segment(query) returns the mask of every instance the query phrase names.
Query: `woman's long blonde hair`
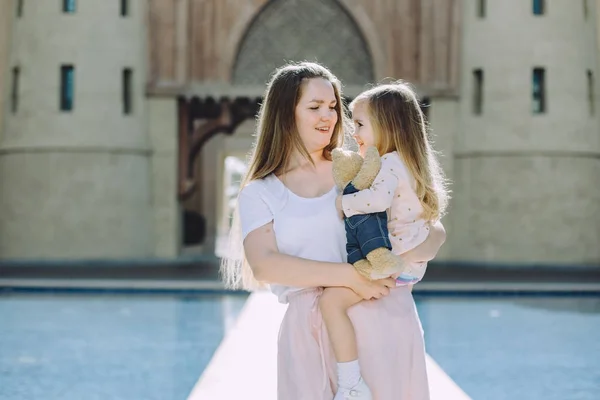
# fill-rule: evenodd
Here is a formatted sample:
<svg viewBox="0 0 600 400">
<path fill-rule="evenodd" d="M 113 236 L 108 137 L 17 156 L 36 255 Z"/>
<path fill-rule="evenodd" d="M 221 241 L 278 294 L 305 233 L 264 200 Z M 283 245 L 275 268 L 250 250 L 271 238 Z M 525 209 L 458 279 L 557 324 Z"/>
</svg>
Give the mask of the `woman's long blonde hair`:
<svg viewBox="0 0 600 400">
<path fill-rule="evenodd" d="M 350 105 L 351 110 L 359 103 L 365 102 L 380 156 L 395 151 L 400 155 L 416 182 L 416 192 L 423 208 L 422 218 L 429 221 L 437 221 L 444 215 L 449 199 L 449 192 L 444 174 L 432 145 L 425 118 L 414 91 L 407 83 L 401 81 L 394 83 L 380 85 L 362 93 L 354 99 Z"/>
<path fill-rule="evenodd" d="M 284 172 L 296 150 L 310 162 L 314 164 L 312 159 L 298 132 L 295 117 L 295 109 L 302 94 L 303 85 L 308 79 L 319 78 L 327 80 L 332 84 L 337 102 L 335 107 L 338 117 L 330 142 L 323 150 L 323 157 L 331 161 L 331 153 L 334 148 L 341 146 L 343 139 L 343 128 L 348 122 L 342 101 L 341 85 L 338 79 L 326 68 L 320 64 L 309 62 L 300 62 L 286 65 L 276 70 L 267 87 L 257 118 L 256 138 L 250 157 L 248 170 L 240 185 L 240 189 L 246 186 L 250 181 L 262 179 L 272 174 L 278 175 Z M 244 254 L 239 216 L 236 205 L 231 228 L 227 253 L 221 260 L 221 276 L 227 288 L 234 288 L 254 289 L 262 286 L 254 277 Z"/>
</svg>

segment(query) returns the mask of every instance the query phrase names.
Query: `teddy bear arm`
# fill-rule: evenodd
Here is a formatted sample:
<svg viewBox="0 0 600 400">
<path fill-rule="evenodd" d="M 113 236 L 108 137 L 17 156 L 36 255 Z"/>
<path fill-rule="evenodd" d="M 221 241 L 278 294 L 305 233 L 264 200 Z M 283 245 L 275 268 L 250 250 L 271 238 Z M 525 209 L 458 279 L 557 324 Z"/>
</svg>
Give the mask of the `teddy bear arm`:
<svg viewBox="0 0 600 400">
<path fill-rule="evenodd" d="M 381 168 L 381 159 L 376 149 L 371 147 L 367 152 L 365 156 L 364 160 L 360 169 L 352 181 L 355 188 L 359 190 L 363 190 L 369 188 L 372 184 L 377 176 Z"/>
</svg>

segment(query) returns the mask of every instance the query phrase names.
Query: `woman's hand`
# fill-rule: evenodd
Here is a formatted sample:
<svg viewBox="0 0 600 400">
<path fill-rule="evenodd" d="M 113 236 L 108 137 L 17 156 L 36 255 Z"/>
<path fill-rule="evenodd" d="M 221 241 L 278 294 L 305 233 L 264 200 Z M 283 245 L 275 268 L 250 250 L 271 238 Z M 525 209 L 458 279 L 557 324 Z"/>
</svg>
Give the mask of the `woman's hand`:
<svg viewBox="0 0 600 400">
<path fill-rule="evenodd" d="M 354 275 L 349 285 L 352 290 L 365 300 L 378 299 L 388 295 L 390 291 L 389 289 L 395 287 L 396 285 L 395 279 L 391 278 L 387 278 L 373 281 L 371 281 L 354 271 Z"/>
</svg>

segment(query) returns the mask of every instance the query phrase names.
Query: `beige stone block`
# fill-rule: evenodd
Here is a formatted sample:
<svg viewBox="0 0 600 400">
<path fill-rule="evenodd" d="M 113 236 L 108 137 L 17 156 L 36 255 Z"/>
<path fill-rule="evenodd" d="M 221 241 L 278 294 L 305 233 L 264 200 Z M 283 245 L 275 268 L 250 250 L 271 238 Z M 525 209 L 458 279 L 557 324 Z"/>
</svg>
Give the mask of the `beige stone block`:
<svg viewBox="0 0 600 400">
<path fill-rule="evenodd" d="M 172 98 L 149 98 L 147 106 L 148 108 L 148 127 L 152 149 L 155 154 L 160 154 L 164 152 L 171 153 L 176 153 L 178 148 L 178 127 L 177 104 L 176 100 Z"/>
<path fill-rule="evenodd" d="M 152 175 L 153 201 L 153 205 L 156 207 L 173 207 L 177 202 L 177 161 L 174 154 L 169 155 L 167 154 L 155 154 L 152 158 Z"/>
<path fill-rule="evenodd" d="M 11 74 L 11 66 L 9 62 L 9 55 L 11 35 L 13 8 L 12 0 L 0 0 L 0 140 L 2 142 L 4 121 L 4 114 L 9 111 L 10 88 L 11 84 L 10 80 Z"/>
<path fill-rule="evenodd" d="M 454 190 L 454 142 L 459 120 L 458 112 L 460 105 L 458 99 L 446 98 L 432 98 L 429 112 L 429 122 L 433 137 L 434 148 L 438 154 L 439 160 L 448 181 L 448 187 L 451 192 Z M 447 215 L 442 221 L 447 233 L 448 237 L 453 234 L 452 204 L 454 200 L 452 198 L 447 211 Z M 436 258 L 437 262 L 451 258 L 452 249 L 447 239 L 447 242 L 440 250 Z M 449 196 L 454 197 L 453 192 Z"/>
<path fill-rule="evenodd" d="M 148 125 L 150 141 L 152 147 L 151 176 L 152 181 L 153 201 L 154 248 L 155 256 L 163 258 L 170 258 L 178 256 L 182 239 L 181 234 L 181 221 L 178 196 L 178 152 L 177 111 L 175 99 L 150 98 L 147 105 L 148 109 Z"/>
<path fill-rule="evenodd" d="M 468 0 L 463 7 L 463 35 L 461 69 L 461 129 L 457 139 L 456 153 L 466 156 L 472 153 L 529 153 L 600 152 L 597 116 L 590 115 L 588 100 L 587 70 L 592 70 L 598 82 L 595 18 L 585 19 L 582 6 L 574 7 L 570 2 L 560 1 L 547 2 L 547 12 L 542 16 L 533 16 L 531 3 L 518 0 L 486 2 L 486 15 L 484 19 L 476 16 L 476 0 Z M 539 66 L 546 70 L 546 98 L 547 112 L 543 114 L 532 114 L 532 69 Z M 484 73 L 483 98 L 483 113 L 479 116 L 473 115 L 474 80 L 472 71 L 480 67 Z M 592 89 L 597 99 L 598 83 Z"/>
<path fill-rule="evenodd" d="M 0 258 L 113 258 L 146 257 L 154 253 L 151 238 L 151 194 L 149 184 L 149 163 L 147 157 L 134 154 L 78 153 L 59 153 L 40 152 L 36 153 L 5 153 L 0 155 Z"/>
<path fill-rule="evenodd" d="M 570 157 L 485 157 L 456 160 L 456 196 L 454 200 L 453 223 L 457 229 L 452 232 L 450 240 L 454 259 L 477 262 L 482 261 L 522 264 L 537 263 L 554 265 L 596 263 L 600 260 L 600 186 L 596 184 L 600 175 L 600 161 L 596 158 Z"/>
<path fill-rule="evenodd" d="M 172 206 L 154 207 L 153 211 L 154 215 L 154 256 L 161 258 L 174 258 L 179 255 L 181 239 L 181 228 L 180 213 L 177 205 Z"/>
<path fill-rule="evenodd" d="M 145 52 L 146 34 L 143 1 L 131 1 L 131 16 L 124 18 L 120 16 L 118 2 L 78 3 L 76 14 L 65 14 L 57 4 L 24 2 L 23 18 L 15 19 L 9 64 L 21 66 L 19 87 L 19 112 L 7 120 L 3 147 L 8 148 L 96 148 L 147 151 L 149 147 L 145 114 L 146 56 Z M 74 109 L 68 112 L 61 112 L 59 106 L 60 68 L 64 63 L 75 67 L 74 86 Z M 133 113 L 124 116 L 122 100 L 122 72 L 123 68 L 131 68 L 133 72 L 132 95 Z"/>
<path fill-rule="evenodd" d="M 485 70 L 485 78 L 483 114 L 479 116 L 472 115 L 472 100 L 470 96 L 465 96 L 461 113 L 461 134 L 457 137 L 456 150 L 458 154 L 483 153 L 526 153 L 531 152 L 562 153 L 567 152 L 600 153 L 600 138 L 597 119 L 590 115 L 585 88 L 585 68 L 571 72 L 571 76 L 579 76 L 578 92 L 573 95 L 561 85 L 552 67 L 548 67 L 548 113 L 533 115 L 530 90 L 531 84 L 531 67 L 524 66 L 518 72 L 512 70 L 510 74 L 499 69 L 491 67 Z M 471 83 L 467 83 L 466 93 L 472 92 Z M 512 85 L 507 78 L 512 75 L 516 81 Z M 571 83 L 572 79 L 565 77 L 563 81 Z M 465 80 L 472 80 L 471 76 L 466 76 Z"/>
</svg>

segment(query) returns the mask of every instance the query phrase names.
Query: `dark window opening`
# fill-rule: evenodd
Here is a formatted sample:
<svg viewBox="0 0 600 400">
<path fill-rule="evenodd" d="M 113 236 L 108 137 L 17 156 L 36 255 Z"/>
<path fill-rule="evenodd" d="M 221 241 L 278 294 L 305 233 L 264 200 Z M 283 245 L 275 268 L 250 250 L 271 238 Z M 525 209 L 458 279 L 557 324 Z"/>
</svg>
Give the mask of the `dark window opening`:
<svg viewBox="0 0 600 400">
<path fill-rule="evenodd" d="M 545 14 L 546 10 L 545 11 L 546 7 L 545 0 L 533 0 L 533 14 L 536 15 L 541 15 Z"/>
<path fill-rule="evenodd" d="M 11 111 L 13 114 L 17 113 L 19 104 L 19 85 L 20 71 L 20 67 L 16 66 L 18 67 L 13 67 L 12 72 L 12 77 L 11 100 Z"/>
<path fill-rule="evenodd" d="M 588 70 L 587 73 L 587 91 L 589 108 L 589 112 L 592 117 L 595 113 L 595 106 L 594 85 L 594 78 L 592 70 Z"/>
<path fill-rule="evenodd" d="M 63 0 L 63 12 L 68 13 L 75 13 L 76 9 L 76 0 Z"/>
<path fill-rule="evenodd" d="M 133 71 L 129 68 L 124 68 L 122 74 L 122 95 L 123 113 L 127 115 L 132 114 L 133 110 L 132 96 L 133 76 Z"/>
<path fill-rule="evenodd" d="M 486 15 L 486 0 L 477 0 L 477 16 L 480 18 L 484 18 Z"/>
<path fill-rule="evenodd" d="M 17 6 L 16 13 L 18 18 L 22 17 L 23 13 L 23 6 L 24 0 L 17 0 Z"/>
<path fill-rule="evenodd" d="M 484 78 L 484 74 L 482 69 L 475 69 L 473 72 L 473 113 L 476 115 L 481 115 L 483 112 L 483 92 Z"/>
<path fill-rule="evenodd" d="M 545 68 L 534 68 L 532 78 L 532 91 L 533 109 L 533 113 L 538 114 L 545 113 L 547 109 L 546 98 L 546 85 Z"/>
<path fill-rule="evenodd" d="M 75 71 L 73 65 L 62 65 L 60 72 L 60 109 L 63 111 L 72 111 L 74 107 L 74 89 Z"/>
<path fill-rule="evenodd" d="M 129 16 L 129 0 L 121 0 L 120 4 L 120 8 L 121 16 L 126 17 L 124 16 Z"/>
</svg>

